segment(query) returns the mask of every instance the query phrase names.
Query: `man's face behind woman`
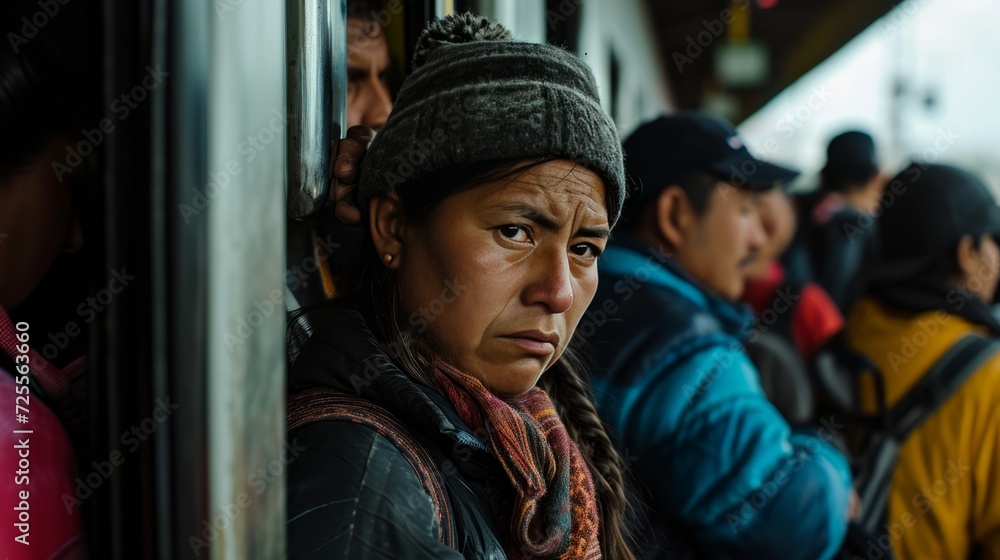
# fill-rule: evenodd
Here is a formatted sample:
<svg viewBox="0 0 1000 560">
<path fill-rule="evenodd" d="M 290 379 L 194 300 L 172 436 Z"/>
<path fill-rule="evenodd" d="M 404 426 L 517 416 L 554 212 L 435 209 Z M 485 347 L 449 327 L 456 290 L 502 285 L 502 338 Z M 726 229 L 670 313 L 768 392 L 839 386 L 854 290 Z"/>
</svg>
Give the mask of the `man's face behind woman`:
<svg viewBox="0 0 1000 560">
<path fill-rule="evenodd" d="M 542 372 L 554 364 L 565 349 L 581 317 L 592 300 L 598 284 L 597 257 L 606 244 L 609 227 L 604 184 L 595 173 L 561 159 L 535 166 L 511 179 L 506 179 L 460 192 L 443 200 L 419 226 L 409 223 L 401 226 L 398 277 L 403 306 L 410 326 L 431 335 L 448 353 L 448 357 L 456 366 L 481 380 L 488 388 L 500 395 L 521 394 L 534 386 Z"/>
</svg>

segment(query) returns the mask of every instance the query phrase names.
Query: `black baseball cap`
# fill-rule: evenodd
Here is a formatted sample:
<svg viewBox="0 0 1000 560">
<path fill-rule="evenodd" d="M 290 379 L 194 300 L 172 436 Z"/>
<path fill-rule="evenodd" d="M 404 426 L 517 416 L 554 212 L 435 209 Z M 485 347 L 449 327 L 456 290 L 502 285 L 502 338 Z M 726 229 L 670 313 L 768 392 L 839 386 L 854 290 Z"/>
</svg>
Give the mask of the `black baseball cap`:
<svg viewBox="0 0 1000 560">
<path fill-rule="evenodd" d="M 954 167 L 945 165 L 912 163 L 889 182 L 883 200 L 884 211 L 877 222 L 880 245 L 880 257 L 870 273 L 870 281 L 877 284 L 896 282 L 919 274 L 949 254 L 964 235 L 980 236 L 989 233 L 1000 244 L 1000 208 L 983 180 L 973 173 Z"/>
<path fill-rule="evenodd" d="M 793 180 L 799 172 L 759 160 L 752 155 L 729 123 L 703 113 L 683 112 L 664 116 L 641 125 L 624 142 L 626 173 L 632 181 L 640 184 L 643 192 L 630 201 L 630 205 L 640 204 L 656 194 L 663 188 L 693 172 L 706 172 L 739 188 L 755 191 L 767 191 L 779 184 Z"/>
</svg>

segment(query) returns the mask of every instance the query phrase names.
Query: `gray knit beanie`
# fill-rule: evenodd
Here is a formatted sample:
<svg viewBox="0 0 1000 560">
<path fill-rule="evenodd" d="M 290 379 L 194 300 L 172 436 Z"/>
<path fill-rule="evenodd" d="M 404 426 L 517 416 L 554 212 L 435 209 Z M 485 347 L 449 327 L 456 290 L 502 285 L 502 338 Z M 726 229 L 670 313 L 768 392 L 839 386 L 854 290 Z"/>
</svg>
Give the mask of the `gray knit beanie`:
<svg viewBox="0 0 1000 560">
<path fill-rule="evenodd" d="M 626 194 L 621 146 L 615 125 L 601 107 L 595 80 L 587 65 L 571 53 L 554 46 L 512 41 L 508 29 L 483 17 L 468 13 L 452 15 L 429 24 L 420 36 L 414 58 L 414 71 L 405 79 L 388 120 L 372 142 L 362 164 L 358 201 L 361 210 L 367 214 L 369 201 L 376 195 L 391 191 L 436 172 L 461 164 L 510 159 L 532 159 L 548 156 L 571 160 L 597 173 L 605 183 L 610 224 L 617 222 Z"/>
</svg>

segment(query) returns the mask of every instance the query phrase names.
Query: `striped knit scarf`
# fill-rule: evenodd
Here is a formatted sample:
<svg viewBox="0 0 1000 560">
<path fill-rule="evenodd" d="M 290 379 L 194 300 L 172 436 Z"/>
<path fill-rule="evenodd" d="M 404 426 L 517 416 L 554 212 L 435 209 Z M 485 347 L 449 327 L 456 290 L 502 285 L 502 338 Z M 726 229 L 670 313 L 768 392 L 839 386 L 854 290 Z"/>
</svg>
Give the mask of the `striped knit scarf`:
<svg viewBox="0 0 1000 560">
<path fill-rule="evenodd" d="M 429 368 L 462 419 L 477 431 L 484 429 L 489 435 L 488 446 L 499 461 L 516 491 L 515 504 L 511 522 L 511 530 L 516 550 L 509 553 L 512 558 L 580 559 L 591 560 L 601 558 L 598 535 L 599 521 L 593 480 L 582 454 L 569 436 L 546 393 L 537 387 L 506 402 L 490 392 L 475 378 L 441 361 L 436 361 Z"/>
</svg>

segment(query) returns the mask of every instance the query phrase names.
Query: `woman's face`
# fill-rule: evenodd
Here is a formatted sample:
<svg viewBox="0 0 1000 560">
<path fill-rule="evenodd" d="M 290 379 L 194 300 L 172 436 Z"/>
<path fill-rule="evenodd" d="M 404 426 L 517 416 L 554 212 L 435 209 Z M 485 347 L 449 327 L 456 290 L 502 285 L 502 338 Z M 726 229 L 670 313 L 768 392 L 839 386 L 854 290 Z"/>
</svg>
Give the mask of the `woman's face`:
<svg viewBox="0 0 1000 560">
<path fill-rule="evenodd" d="M 53 142 L 18 173 L 0 177 L 0 305 L 9 312 L 27 297 L 51 267 L 61 252 L 77 250 L 83 242 L 79 221 L 73 208 L 69 175 L 60 181 L 52 168 L 52 161 L 61 161 L 67 140 L 62 138 Z"/>
<path fill-rule="evenodd" d="M 399 286 L 410 326 L 428 333 L 446 350 L 456 366 L 481 380 L 491 391 L 501 395 L 521 394 L 534 386 L 542 373 L 555 363 L 565 349 L 581 317 L 592 300 L 598 284 L 596 258 L 606 245 L 609 229 L 604 183 L 594 172 L 561 159 L 536 166 L 517 176 L 457 193 L 442 201 L 420 225 L 403 225 L 392 266 L 398 266 Z"/>
</svg>

